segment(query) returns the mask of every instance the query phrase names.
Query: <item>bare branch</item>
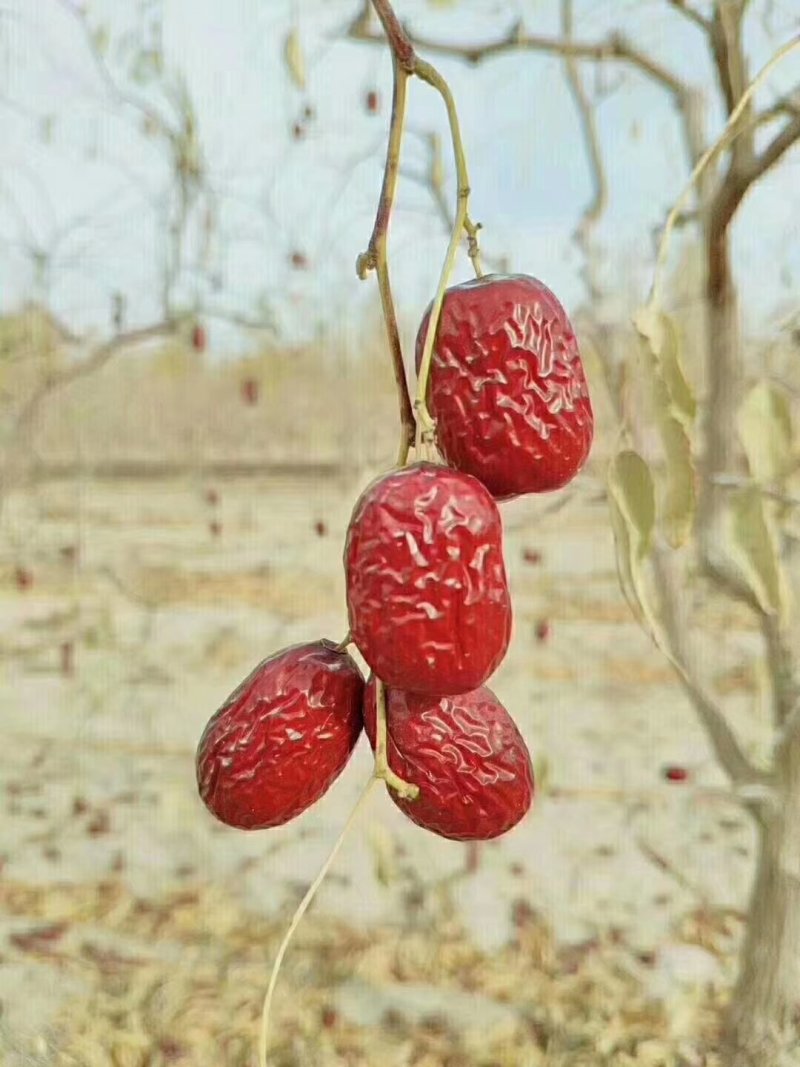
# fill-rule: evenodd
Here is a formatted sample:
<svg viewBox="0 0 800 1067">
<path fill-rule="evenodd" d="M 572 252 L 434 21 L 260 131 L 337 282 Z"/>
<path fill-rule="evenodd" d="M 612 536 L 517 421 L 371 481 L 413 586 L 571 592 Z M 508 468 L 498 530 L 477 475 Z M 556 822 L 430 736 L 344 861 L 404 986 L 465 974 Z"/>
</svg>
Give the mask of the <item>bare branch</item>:
<svg viewBox="0 0 800 1067">
<path fill-rule="evenodd" d="M 780 160 L 784 154 L 800 140 L 800 113 L 795 118 L 787 122 L 782 129 L 759 155 L 752 158 L 746 168 L 737 168 L 733 158 L 724 178 L 712 210 L 711 227 L 712 235 L 723 235 L 750 188 Z"/>
<path fill-rule="evenodd" d="M 767 652 L 767 659 L 772 688 L 773 721 L 778 729 L 783 727 L 800 707 L 800 684 L 796 674 L 791 643 L 784 627 L 776 616 L 765 614 L 762 619 L 762 631 Z"/>
<path fill-rule="evenodd" d="M 607 184 L 594 109 L 583 85 L 576 58 L 572 55 L 565 55 L 564 61 L 567 83 L 577 109 L 593 186 L 592 199 L 586 207 L 574 236 L 583 250 L 585 262 L 584 275 L 592 302 L 599 298 L 600 293 L 593 267 L 593 258 L 590 246 L 590 232 L 601 216 L 607 202 Z M 566 42 L 571 42 L 573 29 L 573 0 L 562 0 L 561 10 L 562 30 Z"/>
<path fill-rule="evenodd" d="M 751 183 L 759 178 L 775 165 L 780 159 L 800 138 L 800 108 L 794 111 L 795 116 L 792 121 L 788 122 L 756 159 L 753 165 L 750 179 Z M 788 104 L 787 100 L 784 105 Z"/>
<path fill-rule="evenodd" d="M 677 596 L 677 579 L 673 569 L 676 562 L 658 547 L 653 554 L 654 573 L 661 599 L 664 623 L 678 677 L 698 716 L 719 764 L 735 786 L 766 784 L 771 779 L 747 757 L 726 717 L 700 681 L 696 652 L 691 643 L 691 636 L 685 617 L 684 606 Z"/>
<path fill-rule="evenodd" d="M 630 65 L 661 85 L 680 101 L 686 92 L 686 86 L 674 73 L 637 47 L 623 35 L 617 33 L 600 42 L 581 42 L 524 33 L 521 23 L 517 23 L 505 36 L 495 41 L 480 45 L 456 45 L 421 37 L 404 28 L 405 35 L 415 48 L 429 52 L 461 59 L 474 64 L 508 52 L 529 50 L 561 57 L 567 56 L 598 62 L 614 60 Z M 352 40 L 380 44 L 385 39 L 371 28 L 369 21 L 359 17 L 347 28 L 347 36 Z"/>
<path fill-rule="evenodd" d="M 710 21 L 698 11 L 693 8 L 684 0 L 667 0 L 670 6 L 696 25 L 705 32 L 709 31 L 711 27 Z"/>
<path fill-rule="evenodd" d="M 82 10 L 67 0 L 57 0 L 61 7 L 79 26 L 84 36 L 86 46 L 89 52 L 95 67 L 109 94 L 119 104 L 124 105 L 137 111 L 151 121 L 163 126 L 163 118 L 147 101 L 140 97 L 132 95 L 119 86 L 104 59 L 95 46 L 87 20 Z"/>
<path fill-rule="evenodd" d="M 738 489 L 755 487 L 765 497 L 788 507 L 800 507 L 800 497 L 787 494 L 779 489 L 761 485 L 748 478 L 737 475 L 718 474 L 712 477 L 712 481 L 717 485 L 724 488 Z"/>
<path fill-rule="evenodd" d="M 120 333 L 96 347 L 86 359 L 53 373 L 46 377 L 40 386 L 27 401 L 15 420 L 13 435 L 14 439 L 29 427 L 47 397 L 75 380 L 100 370 L 120 350 L 159 337 L 167 336 L 175 331 L 175 324 L 170 321 L 163 321 L 149 326 L 133 329 Z"/>
</svg>

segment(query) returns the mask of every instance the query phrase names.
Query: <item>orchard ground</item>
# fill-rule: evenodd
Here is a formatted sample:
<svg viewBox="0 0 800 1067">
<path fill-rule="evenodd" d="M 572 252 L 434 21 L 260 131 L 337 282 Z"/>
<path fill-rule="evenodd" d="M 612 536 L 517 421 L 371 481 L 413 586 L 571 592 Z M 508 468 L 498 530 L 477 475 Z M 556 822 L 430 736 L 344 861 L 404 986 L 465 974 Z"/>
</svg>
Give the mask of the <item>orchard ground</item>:
<svg viewBox="0 0 800 1067">
<path fill-rule="evenodd" d="M 220 472 L 226 444 L 180 474 L 143 472 L 102 476 L 127 433 L 124 421 L 103 455 L 90 441 L 92 412 L 106 410 L 75 395 L 41 426 L 40 477 L 8 493 L 2 511 L 0 685 L 0 1048 L 3 1065 L 252 1065 L 260 1006 L 273 956 L 289 915 L 328 852 L 371 769 L 366 738 L 329 795 L 287 827 L 249 835 L 216 825 L 196 797 L 194 746 L 210 714 L 260 659 L 287 644 L 346 634 L 341 548 L 353 501 L 367 479 L 392 462 L 360 462 L 350 471 L 326 467 L 324 449 L 288 473 L 274 466 L 246 476 Z M 374 1064 L 458 1067 L 715 1063 L 715 1036 L 733 970 L 753 859 L 748 820 L 729 799 L 699 727 L 667 664 L 636 625 L 619 591 L 602 481 L 602 447 L 574 487 L 561 494 L 503 504 L 507 560 L 515 611 L 513 647 L 490 684 L 516 720 L 534 755 L 541 791 L 522 826 L 474 853 L 415 828 L 377 788 L 290 949 L 275 1003 L 276 1067 Z M 745 616 L 709 601 L 706 637 L 718 670 L 712 682 L 754 752 L 768 735 L 768 720 L 759 710 L 758 637 Z M 58 456 L 59 421 L 83 428 L 83 474 L 46 476 Z M 364 409 L 373 436 L 353 447 L 364 458 L 392 424 L 390 383 L 378 376 L 385 399 Z M 256 412 L 253 433 L 268 435 L 283 416 L 283 404 Z M 200 445 L 175 433 L 196 457 Z M 240 394 L 231 386 L 231 422 Z"/>
</svg>

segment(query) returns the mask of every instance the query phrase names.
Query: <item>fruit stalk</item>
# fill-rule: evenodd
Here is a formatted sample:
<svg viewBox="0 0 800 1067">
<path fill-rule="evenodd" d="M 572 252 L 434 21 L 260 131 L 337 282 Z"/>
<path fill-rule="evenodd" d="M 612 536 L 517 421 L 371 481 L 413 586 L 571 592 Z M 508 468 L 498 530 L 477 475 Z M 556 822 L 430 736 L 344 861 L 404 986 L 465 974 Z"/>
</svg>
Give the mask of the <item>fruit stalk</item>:
<svg viewBox="0 0 800 1067">
<path fill-rule="evenodd" d="M 371 0 L 385 32 L 392 56 L 393 70 L 393 102 L 383 181 L 375 221 L 367 250 L 358 257 L 355 269 L 362 281 L 372 269 L 376 272 L 392 358 L 400 408 L 401 433 L 397 462 L 398 467 L 406 466 L 412 445 L 418 458 L 423 448 L 429 449 L 433 445 L 435 426 L 426 405 L 427 374 L 438 317 L 463 230 L 467 234 L 468 250 L 477 277 L 482 273 L 477 235 L 479 227 L 468 216 L 469 181 L 466 160 L 455 103 L 447 82 L 432 65 L 420 59 L 388 0 Z M 408 79 L 415 74 L 438 91 L 445 102 L 453 144 L 458 188 L 456 214 L 429 326 L 427 361 L 423 360 L 423 373 L 419 376 L 415 405 L 412 409 L 388 268 L 388 230 L 396 192 L 406 108 Z M 388 766 L 385 743 L 387 730 L 384 689 L 381 685 L 377 707 L 378 743 L 375 756 L 375 777 L 383 780 L 402 797 L 414 799 L 419 789 L 395 775 Z"/>
<path fill-rule="evenodd" d="M 402 799 L 415 800 L 419 794 L 419 787 L 402 779 L 389 768 L 387 746 L 387 711 L 386 690 L 384 684 L 380 680 L 376 680 L 376 739 L 374 755 L 374 779 L 382 780 L 398 794 Z"/>
</svg>

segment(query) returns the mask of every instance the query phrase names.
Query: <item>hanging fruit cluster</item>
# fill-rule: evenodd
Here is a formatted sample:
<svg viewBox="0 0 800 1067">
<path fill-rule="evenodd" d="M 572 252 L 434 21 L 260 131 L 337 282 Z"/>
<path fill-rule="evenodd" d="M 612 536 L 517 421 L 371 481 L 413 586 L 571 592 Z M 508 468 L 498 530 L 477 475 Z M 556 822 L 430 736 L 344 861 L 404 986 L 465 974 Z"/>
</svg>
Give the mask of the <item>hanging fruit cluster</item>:
<svg viewBox="0 0 800 1067">
<path fill-rule="evenodd" d="M 197 748 L 197 781 L 204 804 L 222 823 L 248 830 L 279 826 L 317 802 L 344 769 L 364 728 L 376 755 L 376 776 L 384 779 L 393 802 L 417 825 L 444 837 L 463 841 L 493 839 L 517 825 L 530 808 L 534 786 L 529 750 L 510 715 L 485 683 L 504 659 L 512 633 L 512 607 L 503 555 L 502 521 L 497 501 L 560 489 L 575 477 L 587 459 L 593 436 L 593 414 L 576 338 L 565 311 L 551 291 L 535 278 L 521 275 L 487 275 L 446 290 L 433 340 L 426 393 L 441 463 L 419 456 L 371 482 L 356 502 L 347 532 L 344 560 L 350 634 L 341 646 L 325 640 L 285 648 L 262 662 L 212 717 Z M 346 648 L 352 641 L 371 670 L 367 684 Z M 420 326 L 416 347 L 419 372 L 431 313 L 430 307 Z"/>
</svg>

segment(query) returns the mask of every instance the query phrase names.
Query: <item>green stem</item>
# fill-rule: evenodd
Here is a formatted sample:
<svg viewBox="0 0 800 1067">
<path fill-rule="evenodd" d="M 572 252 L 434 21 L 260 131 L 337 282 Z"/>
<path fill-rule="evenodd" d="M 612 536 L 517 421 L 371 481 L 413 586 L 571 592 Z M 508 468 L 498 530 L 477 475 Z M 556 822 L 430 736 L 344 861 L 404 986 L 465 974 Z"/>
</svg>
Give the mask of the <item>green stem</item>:
<svg viewBox="0 0 800 1067">
<path fill-rule="evenodd" d="M 448 85 L 436 69 L 417 57 L 415 72 L 424 81 L 437 90 L 443 99 L 447 110 L 454 150 L 457 179 L 457 204 L 450 238 L 436 294 L 431 308 L 418 375 L 415 405 L 417 422 L 415 444 L 416 451 L 420 451 L 422 445 L 431 443 L 435 430 L 435 426 L 427 406 L 427 390 L 434 340 L 448 283 L 455 261 L 462 233 L 465 229 L 470 237 L 470 253 L 476 273 L 480 276 L 480 263 L 477 245 L 477 227 L 469 220 L 467 208 L 470 191 L 467 165 L 455 103 Z"/>
</svg>

